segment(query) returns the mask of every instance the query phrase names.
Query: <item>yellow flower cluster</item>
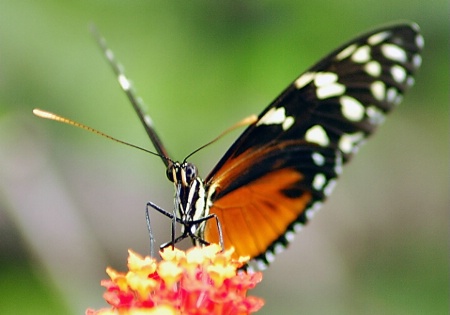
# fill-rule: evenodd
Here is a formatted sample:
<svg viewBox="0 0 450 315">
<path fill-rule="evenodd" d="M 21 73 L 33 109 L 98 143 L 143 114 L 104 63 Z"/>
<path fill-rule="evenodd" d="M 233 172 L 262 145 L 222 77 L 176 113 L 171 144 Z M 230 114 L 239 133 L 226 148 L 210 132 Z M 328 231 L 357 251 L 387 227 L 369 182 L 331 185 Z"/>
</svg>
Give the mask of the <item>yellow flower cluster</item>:
<svg viewBox="0 0 450 315">
<path fill-rule="evenodd" d="M 111 268 L 106 268 L 111 280 L 103 280 L 101 284 L 107 288 L 103 298 L 113 307 L 108 309 L 94 310 L 87 310 L 86 315 L 127 315 L 156 314 L 160 315 L 183 314 L 189 315 L 198 314 L 218 314 L 243 315 L 253 313 L 260 309 L 264 303 L 259 297 L 246 296 L 248 289 L 252 288 L 263 279 L 261 273 L 248 274 L 237 270 L 248 260 L 244 258 L 237 260 L 232 259 L 233 250 L 223 251 L 217 244 L 204 247 L 195 247 L 185 252 L 180 250 L 169 247 L 160 253 L 162 261 L 158 263 L 154 258 L 143 257 L 129 250 L 128 266 L 129 271 L 125 273 L 118 272 Z"/>
</svg>

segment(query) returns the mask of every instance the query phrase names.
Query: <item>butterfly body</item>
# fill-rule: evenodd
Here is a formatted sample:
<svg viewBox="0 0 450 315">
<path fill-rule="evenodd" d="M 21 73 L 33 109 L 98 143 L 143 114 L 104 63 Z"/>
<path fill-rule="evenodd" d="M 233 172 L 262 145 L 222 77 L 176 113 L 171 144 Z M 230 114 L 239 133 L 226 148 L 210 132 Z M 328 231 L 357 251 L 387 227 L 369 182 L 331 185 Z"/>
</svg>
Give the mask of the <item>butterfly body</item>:
<svg viewBox="0 0 450 315">
<path fill-rule="evenodd" d="M 170 217 L 175 221 L 181 224 L 181 235 L 176 239 L 172 240 L 162 247 L 175 243 L 187 237 L 191 238 L 195 244 L 207 244 L 203 237 L 205 226 L 205 222 L 208 217 L 208 211 L 207 202 L 203 180 L 197 174 L 197 169 L 194 164 L 186 162 L 177 162 L 169 161 L 166 173 L 167 177 L 174 185 L 175 192 L 174 205 L 174 214 L 170 214 L 149 202 L 149 206 L 154 208 L 166 215 Z"/>
</svg>

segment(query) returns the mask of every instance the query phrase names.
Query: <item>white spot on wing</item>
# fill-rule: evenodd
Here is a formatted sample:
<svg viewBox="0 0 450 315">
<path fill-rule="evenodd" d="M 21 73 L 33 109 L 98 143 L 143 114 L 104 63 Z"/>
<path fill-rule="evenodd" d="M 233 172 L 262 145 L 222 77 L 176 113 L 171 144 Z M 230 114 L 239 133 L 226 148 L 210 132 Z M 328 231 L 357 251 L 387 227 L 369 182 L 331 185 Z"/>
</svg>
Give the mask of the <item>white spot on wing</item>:
<svg viewBox="0 0 450 315">
<path fill-rule="evenodd" d="M 397 89 L 395 87 L 391 87 L 390 89 L 389 87 L 386 93 L 386 100 L 389 102 L 394 102 L 398 94 Z"/>
<path fill-rule="evenodd" d="M 344 94 L 345 90 L 345 86 L 337 82 L 338 78 L 337 74 L 332 72 L 317 72 L 314 79 L 314 83 L 317 88 L 316 92 L 317 98 L 321 99 L 325 99 L 330 97 Z"/>
<path fill-rule="evenodd" d="M 394 101 L 395 106 L 396 105 L 400 104 L 403 99 L 403 96 L 400 94 L 399 93 Z"/>
<path fill-rule="evenodd" d="M 311 220 L 313 217 L 318 211 L 321 208 L 322 204 L 321 202 L 315 202 L 312 206 L 305 211 L 305 213 L 307 220 Z"/>
<path fill-rule="evenodd" d="M 421 31 L 420 30 L 420 28 L 418 24 L 413 22 L 410 23 L 411 28 L 412 28 L 417 32 Z"/>
<path fill-rule="evenodd" d="M 312 184 L 313 188 L 318 191 L 322 190 L 322 189 L 326 183 L 326 178 L 324 174 L 320 173 L 319 173 L 315 175 Z"/>
<path fill-rule="evenodd" d="M 345 86 L 339 83 L 334 83 L 329 85 L 323 86 L 318 88 L 316 92 L 318 99 L 324 99 L 332 97 L 341 95 L 345 93 Z"/>
<path fill-rule="evenodd" d="M 296 222 L 293 226 L 293 230 L 296 232 L 300 232 L 303 228 L 303 224 L 299 223 L 300 222 Z"/>
<path fill-rule="evenodd" d="M 272 107 L 257 123 L 257 125 L 266 124 L 266 125 L 275 124 L 279 124 L 283 122 L 286 118 L 285 113 L 285 108 L 283 107 L 278 108 Z"/>
<path fill-rule="evenodd" d="M 310 128 L 307 131 L 305 135 L 305 139 L 309 142 L 315 143 L 320 145 L 321 146 L 327 146 L 329 143 L 329 139 L 326 132 L 321 125 L 315 125 Z"/>
<path fill-rule="evenodd" d="M 322 207 L 322 202 L 318 202 L 320 201 L 316 202 L 311 206 L 311 209 L 316 212 Z"/>
<path fill-rule="evenodd" d="M 376 81 L 372 83 L 370 87 L 372 95 L 375 96 L 373 97 L 379 101 L 380 101 L 384 100 L 385 96 L 385 92 L 386 88 L 384 83 L 381 81 Z"/>
<path fill-rule="evenodd" d="M 295 233 L 291 231 L 287 231 L 284 236 L 285 238 L 288 242 L 292 242 L 293 241 L 295 237 Z"/>
<path fill-rule="evenodd" d="M 336 174 L 338 175 L 342 174 L 343 159 L 341 151 L 337 151 L 336 154 L 335 165 L 334 169 Z"/>
<path fill-rule="evenodd" d="M 357 47 L 356 43 L 345 48 L 340 52 L 336 55 L 336 59 L 339 61 L 344 59 L 351 55 L 356 49 Z"/>
<path fill-rule="evenodd" d="M 345 95 L 340 97 L 341 109 L 341 111 L 344 117 L 351 121 L 360 121 L 364 116 L 364 112 L 365 110 L 363 105 L 356 99 L 352 97 Z"/>
<path fill-rule="evenodd" d="M 373 105 L 372 105 L 368 107 L 367 106 L 366 113 L 367 117 L 368 115 L 369 121 L 372 125 L 373 124 L 377 125 L 382 123 L 383 121 L 384 123 L 385 115 L 380 109 Z"/>
<path fill-rule="evenodd" d="M 345 86 L 337 82 L 338 78 L 337 74 L 330 72 L 323 72 L 313 73 L 307 72 L 298 78 L 294 83 L 294 84 L 298 90 L 313 81 L 317 89 L 316 92 L 316 96 L 320 99 L 324 99 L 335 96 L 342 95 L 345 91 Z"/>
<path fill-rule="evenodd" d="M 361 142 L 364 138 L 364 136 L 363 132 L 355 132 L 357 133 L 349 134 L 343 134 L 340 139 L 338 145 L 340 150 L 345 153 L 347 154 L 352 153 L 354 153 Z"/>
<path fill-rule="evenodd" d="M 376 77 L 380 76 L 382 68 L 381 67 L 380 63 L 376 61 L 370 61 L 364 65 L 364 70 L 370 75 L 374 77 Z"/>
<path fill-rule="evenodd" d="M 268 263 L 272 263 L 275 259 L 275 255 L 272 252 L 268 251 L 265 253 L 265 257 L 268 262 Z"/>
<path fill-rule="evenodd" d="M 326 86 L 334 83 L 337 82 L 338 78 L 337 74 L 330 72 L 317 72 L 314 79 L 314 84 L 318 87 Z"/>
<path fill-rule="evenodd" d="M 285 247 L 282 244 L 278 243 L 276 244 L 275 244 L 274 248 L 274 252 L 275 254 L 279 254 L 284 251 Z"/>
<path fill-rule="evenodd" d="M 292 126 L 295 121 L 293 117 L 291 116 L 286 117 L 285 111 L 284 107 L 277 108 L 273 107 L 257 122 L 257 126 L 258 125 L 266 124 L 264 125 L 281 124 L 284 131 L 285 130 L 286 130 Z"/>
<path fill-rule="evenodd" d="M 420 34 L 419 33 L 416 37 L 416 44 L 420 50 L 421 49 L 424 47 L 424 39 L 422 35 Z"/>
<path fill-rule="evenodd" d="M 306 72 L 297 79 L 295 80 L 294 84 L 297 89 L 301 89 L 302 88 L 308 84 L 314 79 L 315 73 Z"/>
<path fill-rule="evenodd" d="M 369 46 L 365 45 L 360 47 L 353 53 L 351 58 L 354 62 L 359 63 L 365 63 L 369 61 L 371 57 L 370 54 L 370 50 L 371 50 Z"/>
<path fill-rule="evenodd" d="M 321 154 L 317 152 L 313 152 L 315 153 L 312 153 L 312 158 L 314 162 L 317 166 L 323 166 L 325 163 L 325 157 Z"/>
<path fill-rule="evenodd" d="M 367 40 L 370 45 L 376 45 L 380 43 L 390 36 L 391 34 L 391 33 L 387 31 L 383 31 L 385 32 L 378 33 L 371 36 Z"/>
<path fill-rule="evenodd" d="M 282 127 L 285 132 L 287 130 L 294 124 L 295 120 L 292 116 L 290 116 L 286 117 L 286 118 L 282 124 Z"/>
<path fill-rule="evenodd" d="M 414 85 L 415 81 L 414 77 L 410 76 L 409 76 L 406 81 L 407 86 L 410 87 Z"/>
<path fill-rule="evenodd" d="M 420 67 L 422 62 L 422 58 L 421 55 L 416 54 L 415 56 L 414 54 L 412 61 L 413 65 L 415 68 L 419 68 Z"/>
<path fill-rule="evenodd" d="M 336 185 L 337 181 L 334 179 L 332 179 L 328 181 L 328 183 L 324 189 L 324 192 L 325 196 L 330 196 Z"/>
<path fill-rule="evenodd" d="M 404 81 L 407 75 L 406 70 L 402 67 L 398 65 L 395 65 L 391 67 L 391 74 L 395 81 L 399 83 L 405 82 Z"/>
<path fill-rule="evenodd" d="M 263 261 L 258 259 L 256 262 L 257 268 L 257 269 L 262 271 L 266 269 L 267 268 L 267 264 Z"/>
<path fill-rule="evenodd" d="M 407 56 L 405 50 L 394 44 L 386 43 L 381 46 L 381 51 L 384 56 L 389 59 L 394 61 L 403 62 L 407 62 Z"/>
</svg>

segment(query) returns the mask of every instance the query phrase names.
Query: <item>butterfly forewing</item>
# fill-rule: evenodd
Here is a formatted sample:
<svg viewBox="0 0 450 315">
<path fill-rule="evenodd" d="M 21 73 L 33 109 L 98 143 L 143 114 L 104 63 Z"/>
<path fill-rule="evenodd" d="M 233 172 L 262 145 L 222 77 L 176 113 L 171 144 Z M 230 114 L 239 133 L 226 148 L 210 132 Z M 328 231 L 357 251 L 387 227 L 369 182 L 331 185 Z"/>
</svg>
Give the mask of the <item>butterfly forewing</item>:
<svg viewBox="0 0 450 315">
<path fill-rule="evenodd" d="M 405 24 L 381 29 L 359 37 L 337 49 L 299 77 L 261 113 L 257 122 L 249 127 L 236 141 L 205 180 L 211 213 L 216 214 L 222 226 L 225 248 L 235 247 L 237 255 L 251 257 L 266 263 L 291 239 L 294 231 L 298 230 L 331 192 L 342 165 L 349 160 L 359 147 L 384 119 L 385 115 L 401 101 L 404 91 L 414 83 L 413 74 L 420 67 L 423 41 L 416 24 Z M 206 225 L 205 240 L 218 243 L 217 226 L 211 220 Z"/>
</svg>

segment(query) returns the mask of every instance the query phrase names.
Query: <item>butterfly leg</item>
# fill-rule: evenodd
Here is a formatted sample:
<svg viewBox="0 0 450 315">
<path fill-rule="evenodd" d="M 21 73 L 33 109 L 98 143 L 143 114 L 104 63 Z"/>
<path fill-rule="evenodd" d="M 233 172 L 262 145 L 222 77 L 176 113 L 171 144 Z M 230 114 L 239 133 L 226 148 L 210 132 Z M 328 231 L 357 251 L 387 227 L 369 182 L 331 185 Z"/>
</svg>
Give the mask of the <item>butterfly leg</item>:
<svg viewBox="0 0 450 315">
<path fill-rule="evenodd" d="M 199 246 L 199 245 L 203 246 L 207 246 L 211 244 L 210 243 L 200 237 L 196 235 L 191 234 L 190 236 L 192 240 L 194 246 Z"/>
<path fill-rule="evenodd" d="M 161 249 L 171 244 L 174 244 L 175 240 L 173 240 L 174 236 L 174 230 L 175 222 L 181 223 L 181 220 L 178 218 L 173 214 L 169 212 L 168 212 L 152 202 L 147 202 L 146 209 L 146 222 L 149 235 L 150 239 L 150 249 L 151 257 L 154 257 L 154 246 L 155 240 L 152 231 L 151 226 L 151 222 L 150 218 L 149 209 L 152 208 L 172 220 L 172 241 L 164 244 L 160 247 Z"/>
<path fill-rule="evenodd" d="M 224 251 L 225 247 L 224 249 L 223 234 L 222 229 L 218 216 L 214 213 L 212 213 L 202 218 L 189 222 L 192 224 L 200 224 L 210 219 L 214 218 L 216 222 L 217 227 L 219 236 L 219 244 Z M 203 245 L 209 245 L 210 243 L 205 240 L 201 237 L 196 235 L 190 235 L 191 237 L 199 242 Z"/>
<path fill-rule="evenodd" d="M 151 225 L 150 217 L 149 212 L 149 207 L 156 209 L 157 206 L 152 203 L 148 202 L 146 206 L 146 211 L 145 209 L 146 217 L 146 222 L 150 240 L 150 256 L 153 257 L 154 257 L 154 246 L 155 240 L 152 232 Z"/>
<path fill-rule="evenodd" d="M 175 244 L 183 240 L 189 236 L 190 235 L 186 232 L 183 233 L 183 234 L 172 241 L 167 242 L 161 245 L 160 248 L 161 250 L 169 246 L 173 246 L 171 247 L 173 248 Z"/>
<path fill-rule="evenodd" d="M 180 188 L 178 187 L 179 188 L 176 195 L 175 200 L 174 198 L 175 205 L 173 209 L 172 215 L 171 230 L 171 237 L 172 251 L 174 248 L 174 246 L 178 238 L 176 238 L 176 209 L 179 209 L 180 206 L 179 191 Z M 182 236 L 186 234 L 186 232 L 184 228 L 183 229 L 184 225 L 182 225 Z M 181 210 L 180 213 L 182 213 Z"/>
</svg>

